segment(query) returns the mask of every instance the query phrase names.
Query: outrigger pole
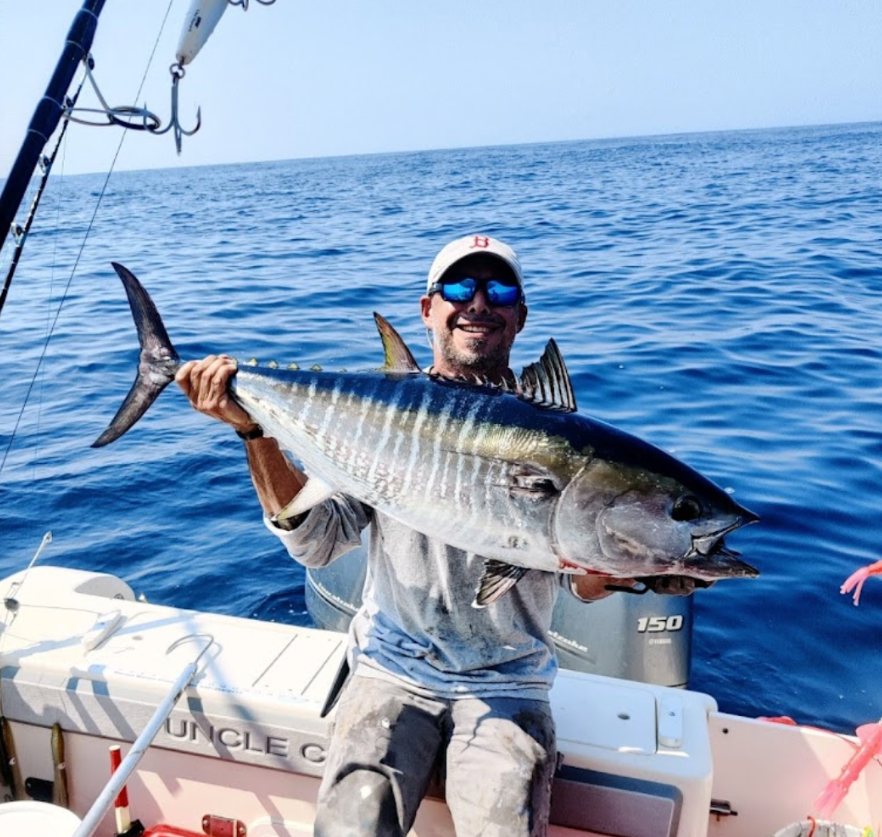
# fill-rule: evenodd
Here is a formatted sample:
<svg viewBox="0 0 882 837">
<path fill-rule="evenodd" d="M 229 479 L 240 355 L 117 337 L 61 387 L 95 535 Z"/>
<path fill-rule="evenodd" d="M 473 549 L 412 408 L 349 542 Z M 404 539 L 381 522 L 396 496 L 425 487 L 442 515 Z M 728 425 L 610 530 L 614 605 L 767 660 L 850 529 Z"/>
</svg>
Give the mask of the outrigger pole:
<svg viewBox="0 0 882 837">
<path fill-rule="evenodd" d="M 78 67 L 84 58 L 89 54 L 97 27 L 98 18 L 106 0 L 85 0 L 82 7 L 77 13 L 69 30 L 63 51 L 43 97 L 38 104 L 30 123 L 23 143 L 0 195 L 0 250 L 2 248 L 38 163 L 43 149 L 57 128 L 65 109 L 65 99 Z"/>
</svg>

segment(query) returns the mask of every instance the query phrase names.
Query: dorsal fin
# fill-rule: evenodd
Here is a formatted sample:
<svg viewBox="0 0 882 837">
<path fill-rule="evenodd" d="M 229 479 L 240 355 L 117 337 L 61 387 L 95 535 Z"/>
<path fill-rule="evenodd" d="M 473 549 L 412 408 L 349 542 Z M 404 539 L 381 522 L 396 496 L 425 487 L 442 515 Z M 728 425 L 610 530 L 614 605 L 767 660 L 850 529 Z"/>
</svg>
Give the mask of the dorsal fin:
<svg viewBox="0 0 882 837">
<path fill-rule="evenodd" d="M 390 372 L 421 372 L 420 368 L 403 339 L 383 316 L 374 311 L 374 317 L 384 348 L 385 361 L 383 371 Z"/>
<path fill-rule="evenodd" d="M 561 354 L 554 339 L 550 339 L 543 354 L 539 360 L 523 369 L 519 382 L 519 397 L 541 408 L 564 412 L 574 412 L 578 409 L 570 378 Z"/>
</svg>

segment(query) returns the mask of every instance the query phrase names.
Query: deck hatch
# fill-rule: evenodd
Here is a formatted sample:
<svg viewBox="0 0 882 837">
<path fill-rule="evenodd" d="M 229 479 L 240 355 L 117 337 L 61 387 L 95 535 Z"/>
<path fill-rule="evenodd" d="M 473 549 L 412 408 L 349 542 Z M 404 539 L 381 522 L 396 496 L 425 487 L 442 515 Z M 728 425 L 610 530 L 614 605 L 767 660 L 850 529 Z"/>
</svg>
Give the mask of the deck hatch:
<svg viewBox="0 0 882 837">
<path fill-rule="evenodd" d="M 677 833 L 683 796 L 675 786 L 645 780 L 613 775 L 591 770 L 563 766 L 555 777 L 552 799 L 551 823 L 567 827 L 620 837 L 673 837 Z"/>
</svg>

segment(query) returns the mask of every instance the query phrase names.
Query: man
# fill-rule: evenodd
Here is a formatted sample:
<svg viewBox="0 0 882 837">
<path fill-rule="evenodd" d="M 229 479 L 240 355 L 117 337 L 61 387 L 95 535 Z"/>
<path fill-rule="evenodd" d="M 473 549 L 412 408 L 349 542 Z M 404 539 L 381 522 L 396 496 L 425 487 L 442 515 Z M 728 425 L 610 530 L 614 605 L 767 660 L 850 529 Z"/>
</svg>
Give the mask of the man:
<svg viewBox="0 0 882 837">
<path fill-rule="evenodd" d="M 532 570 L 498 602 L 481 610 L 470 605 L 483 569 L 483 558 L 429 538 L 348 497 L 336 495 L 280 529 L 269 520 L 300 491 L 307 478 L 226 393 L 237 363 L 223 355 L 182 366 L 176 379 L 196 409 L 231 424 L 245 442 L 250 471 L 268 525 L 297 561 L 309 567 L 322 567 L 360 543 L 360 531 L 372 524 L 363 604 L 350 628 L 350 679 L 337 706 L 334 730 L 319 796 L 315 830 L 317 837 L 406 835 L 410 829 L 439 757 L 445 756 L 447 802 L 459 837 L 532 837 L 546 833 L 556 753 L 554 727 L 547 697 L 558 666 L 548 628 L 560 583 L 587 602 L 609 595 L 600 576 L 563 576 Z M 453 378 L 477 376 L 499 384 L 511 378 L 509 352 L 528 315 L 518 255 L 507 245 L 486 235 L 471 235 L 446 245 L 434 260 L 420 305 L 433 350 L 432 374 Z"/>
</svg>

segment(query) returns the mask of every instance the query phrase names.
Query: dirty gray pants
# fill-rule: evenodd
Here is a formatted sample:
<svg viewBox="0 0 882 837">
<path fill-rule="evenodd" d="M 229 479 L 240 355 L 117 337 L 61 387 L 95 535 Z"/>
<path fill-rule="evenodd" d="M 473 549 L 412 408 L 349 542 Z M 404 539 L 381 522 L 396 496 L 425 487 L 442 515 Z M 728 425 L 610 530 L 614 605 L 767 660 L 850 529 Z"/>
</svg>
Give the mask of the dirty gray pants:
<svg viewBox="0 0 882 837">
<path fill-rule="evenodd" d="M 333 734 L 319 796 L 314 832 L 317 837 L 404 837 L 410 829 L 441 753 L 446 749 L 446 799 L 459 837 L 540 837 L 546 833 L 555 756 L 554 724 L 548 702 L 510 698 L 426 699 L 385 681 L 355 676 L 348 683 L 337 708 Z"/>
</svg>

